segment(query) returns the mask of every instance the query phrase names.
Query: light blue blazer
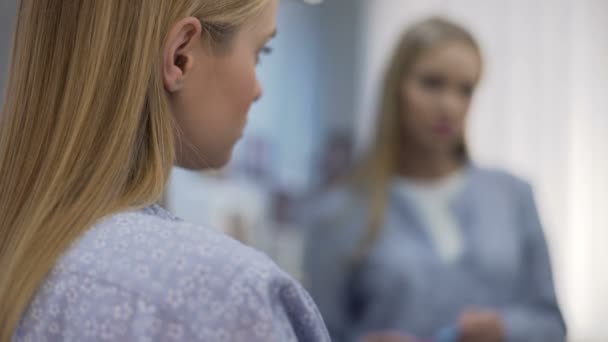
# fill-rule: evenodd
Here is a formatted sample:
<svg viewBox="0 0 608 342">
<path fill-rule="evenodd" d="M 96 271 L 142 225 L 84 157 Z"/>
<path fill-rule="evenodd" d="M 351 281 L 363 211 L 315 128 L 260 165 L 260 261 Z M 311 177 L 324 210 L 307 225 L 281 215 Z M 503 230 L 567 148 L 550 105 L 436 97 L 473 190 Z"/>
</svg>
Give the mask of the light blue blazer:
<svg viewBox="0 0 608 342">
<path fill-rule="evenodd" d="M 456 326 L 460 312 L 470 308 L 483 308 L 497 310 L 502 316 L 508 342 L 557 342 L 565 340 L 566 328 L 556 299 L 550 261 L 543 232 L 530 185 L 506 173 L 469 166 L 465 172 L 465 185 L 451 206 L 461 226 L 465 245 L 463 254 L 457 261 L 447 264 L 440 258 L 421 218 L 408 197 L 392 189 L 388 189 L 389 203 L 384 226 L 367 259 L 356 268 L 351 260 L 367 226 L 366 201 L 364 196 L 352 189 L 343 188 L 325 195 L 308 214 L 310 230 L 305 250 L 304 265 L 307 287 L 323 315 L 334 341 L 355 341 L 357 336 L 377 330 L 397 330 L 423 338 L 432 338 L 443 328 Z"/>
</svg>

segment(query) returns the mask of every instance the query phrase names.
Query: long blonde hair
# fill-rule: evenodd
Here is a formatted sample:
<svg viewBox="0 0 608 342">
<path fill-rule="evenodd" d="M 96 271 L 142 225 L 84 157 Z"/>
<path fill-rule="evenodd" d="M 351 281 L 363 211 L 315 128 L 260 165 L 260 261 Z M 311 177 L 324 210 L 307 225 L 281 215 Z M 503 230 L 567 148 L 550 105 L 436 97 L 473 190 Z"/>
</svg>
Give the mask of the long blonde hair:
<svg viewBox="0 0 608 342">
<path fill-rule="evenodd" d="M 403 104 L 401 92 L 403 81 L 420 55 L 426 51 L 443 43 L 451 41 L 459 41 L 471 46 L 481 55 L 479 46 L 472 34 L 462 27 L 446 19 L 436 17 L 427 19 L 415 24 L 404 32 L 396 47 L 386 70 L 380 95 L 378 118 L 374 139 L 366 155 L 356 170 L 353 180 L 356 186 L 368 200 L 368 228 L 362 240 L 361 245 L 355 256 L 355 260 L 359 261 L 363 260 L 380 232 L 383 224 L 388 202 L 388 196 L 387 192 L 390 180 L 397 174 L 399 155 L 399 147 L 402 142 L 402 127 L 403 110 Z M 465 139 L 464 137 L 454 153 L 460 160 L 465 161 L 468 157 Z"/>
<path fill-rule="evenodd" d="M 186 16 L 198 17 L 210 42 L 217 45 L 228 44 L 232 33 L 253 16 L 261 12 L 269 0 L 22 0 L 19 6 L 9 79 L 0 125 L 0 340 L 8 341 L 33 295 L 57 260 L 78 237 L 99 219 L 119 211 L 147 206 L 160 198 L 175 158 L 174 126 L 161 76 L 162 53 L 165 37 L 172 24 Z"/>
</svg>

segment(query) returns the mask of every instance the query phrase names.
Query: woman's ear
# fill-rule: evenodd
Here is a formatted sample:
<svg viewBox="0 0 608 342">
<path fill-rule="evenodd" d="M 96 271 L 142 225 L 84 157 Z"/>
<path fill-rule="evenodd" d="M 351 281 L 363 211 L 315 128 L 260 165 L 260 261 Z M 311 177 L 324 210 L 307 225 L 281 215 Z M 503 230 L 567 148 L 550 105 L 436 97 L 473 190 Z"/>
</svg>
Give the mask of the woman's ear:
<svg viewBox="0 0 608 342">
<path fill-rule="evenodd" d="M 196 50 L 202 42 L 202 26 L 199 20 L 193 17 L 187 17 L 177 22 L 172 28 L 169 33 L 164 47 L 162 68 L 164 85 L 167 92 L 175 92 L 182 89 L 185 79 L 187 79 L 195 64 Z"/>
</svg>

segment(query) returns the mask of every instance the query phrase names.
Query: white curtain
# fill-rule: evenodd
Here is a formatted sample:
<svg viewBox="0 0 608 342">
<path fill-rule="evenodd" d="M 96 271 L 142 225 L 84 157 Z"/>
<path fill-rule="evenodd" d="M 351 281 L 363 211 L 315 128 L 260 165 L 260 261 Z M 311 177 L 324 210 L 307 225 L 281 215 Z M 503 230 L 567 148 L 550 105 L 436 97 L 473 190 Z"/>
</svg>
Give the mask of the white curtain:
<svg viewBox="0 0 608 342">
<path fill-rule="evenodd" d="M 483 46 L 485 57 L 485 75 L 477 96 L 468 132 L 474 158 L 481 164 L 502 167 L 529 180 L 535 189 L 552 254 L 558 292 L 569 325 L 571 341 L 608 341 L 608 325 L 603 322 L 608 315 L 608 187 L 608 0 L 598 0 L 360 0 L 365 3 L 364 20 L 360 33 L 363 38 L 359 97 L 358 135 L 364 143 L 369 136 L 379 81 L 387 58 L 401 30 L 413 21 L 432 14 L 442 14 L 461 22 L 474 32 Z"/>
</svg>

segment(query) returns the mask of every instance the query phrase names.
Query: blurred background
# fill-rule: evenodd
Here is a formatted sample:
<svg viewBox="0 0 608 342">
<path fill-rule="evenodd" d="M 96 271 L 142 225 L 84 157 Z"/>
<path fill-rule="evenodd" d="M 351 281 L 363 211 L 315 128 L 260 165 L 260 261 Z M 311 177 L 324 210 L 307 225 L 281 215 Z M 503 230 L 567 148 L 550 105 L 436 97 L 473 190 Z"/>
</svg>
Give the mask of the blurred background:
<svg viewBox="0 0 608 342">
<path fill-rule="evenodd" d="M 398 36 L 404 28 L 420 18 L 440 14 L 461 23 L 473 32 L 481 44 L 485 60 L 484 75 L 475 98 L 468 129 L 472 159 L 480 165 L 499 167 L 532 182 L 550 248 L 559 299 L 569 326 L 569 340 L 574 341 L 608 341 L 608 326 L 603 322 L 608 315 L 608 106 L 608 0 L 325 0 L 322 4 L 311 6 L 297 0 L 283 0 L 280 7 L 278 36 L 270 45 L 275 51 L 262 59 L 258 74 L 265 90 L 263 99 L 254 105 L 246 133 L 236 149 L 232 163 L 223 170 L 203 173 L 176 169 L 164 199 L 165 205 L 179 216 L 220 229 L 266 252 L 295 277 L 301 278 L 302 228 L 297 213 L 317 193 L 329 187 L 345 172 L 369 142 L 383 69 Z M 16 0 L 0 0 L 0 89 L 5 83 Z"/>
</svg>

